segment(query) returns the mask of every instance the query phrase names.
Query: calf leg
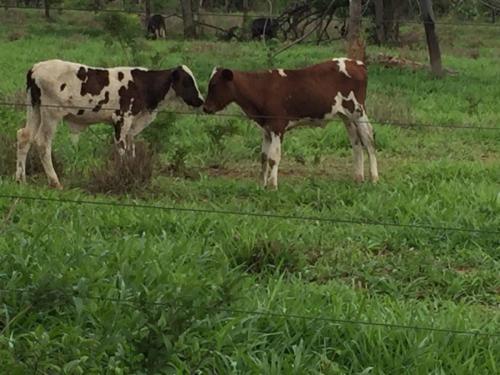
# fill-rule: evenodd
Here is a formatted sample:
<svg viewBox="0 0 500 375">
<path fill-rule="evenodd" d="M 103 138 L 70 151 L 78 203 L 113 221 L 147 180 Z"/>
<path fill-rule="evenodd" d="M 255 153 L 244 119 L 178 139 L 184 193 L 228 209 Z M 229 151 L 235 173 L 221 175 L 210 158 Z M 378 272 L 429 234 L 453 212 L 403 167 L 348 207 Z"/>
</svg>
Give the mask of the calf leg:
<svg viewBox="0 0 500 375">
<path fill-rule="evenodd" d="M 31 147 L 33 130 L 28 127 L 17 130 L 17 152 L 16 175 L 16 180 L 19 182 L 26 182 L 26 163 L 27 155 Z"/>
<path fill-rule="evenodd" d="M 278 189 L 278 171 L 279 165 L 281 158 L 281 140 L 280 136 L 272 132 L 271 133 L 271 144 L 267 156 L 269 167 L 271 168 L 269 180 L 269 183 L 273 189 Z"/>
<path fill-rule="evenodd" d="M 372 182 L 377 182 L 379 178 L 378 174 L 378 170 L 374 140 L 373 128 L 369 121 L 367 116 L 363 114 L 363 116 L 356 120 L 355 121 L 358 134 L 360 140 L 364 148 L 367 150 L 369 159 L 370 167 L 370 174 Z"/>
<path fill-rule="evenodd" d="M 132 158 L 135 158 L 136 154 L 135 151 L 136 149 L 133 135 L 129 133 L 127 136 L 127 148 L 126 150 Z"/>
<path fill-rule="evenodd" d="M 263 130 L 262 150 L 261 153 L 261 174 L 262 186 L 265 187 L 267 186 L 269 171 L 268 155 L 269 155 L 271 143 L 271 137 L 269 133 L 267 131 Z"/>
<path fill-rule="evenodd" d="M 62 186 L 54 169 L 51 155 L 52 141 L 58 124 L 61 119 L 48 111 L 42 111 L 41 116 L 41 124 L 35 137 L 35 141 L 42 164 L 49 181 L 49 185 L 58 189 L 62 189 Z"/>
<path fill-rule="evenodd" d="M 129 147 L 128 142 L 131 138 L 129 133 L 131 129 L 132 125 L 132 119 L 129 117 L 124 117 L 124 118 L 115 123 L 115 141 L 118 147 L 118 151 L 121 156 L 123 156 Z"/>
<path fill-rule="evenodd" d="M 358 133 L 356 125 L 347 118 L 343 118 L 344 123 L 349 137 L 352 149 L 353 159 L 353 163 L 354 177 L 355 181 L 360 182 L 364 182 L 364 163 L 363 146 Z"/>
<path fill-rule="evenodd" d="M 17 131 L 17 151 L 16 174 L 16 180 L 19 182 L 25 182 L 26 178 L 26 159 L 32 143 L 40 124 L 40 107 L 29 107 L 27 110 L 27 122 L 25 127 Z"/>
</svg>

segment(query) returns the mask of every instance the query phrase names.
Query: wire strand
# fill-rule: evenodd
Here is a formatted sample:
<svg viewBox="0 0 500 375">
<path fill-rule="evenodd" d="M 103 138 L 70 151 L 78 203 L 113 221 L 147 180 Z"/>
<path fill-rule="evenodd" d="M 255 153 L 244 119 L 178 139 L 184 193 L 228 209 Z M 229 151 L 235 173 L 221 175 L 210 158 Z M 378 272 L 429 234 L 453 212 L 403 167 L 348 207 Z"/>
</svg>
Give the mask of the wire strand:
<svg viewBox="0 0 500 375">
<path fill-rule="evenodd" d="M 402 122 L 389 119 L 375 120 L 377 119 L 367 121 L 359 120 L 360 123 L 378 124 L 384 126 L 389 126 L 398 127 L 404 129 L 427 128 L 459 129 L 482 130 L 487 130 L 500 131 L 500 126 L 486 126 L 434 124 L 419 123 L 411 122 Z M 93 110 L 96 107 L 85 106 L 63 105 L 58 105 L 40 104 L 38 107 L 60 109 L 87 110 Z M 159 112 L 184 116 L 193 116 L 206 115 L 199 111 L 189 111 L 169 110 L 163 109 L 157 111 Z M 262 115 L 256 115 L 252 117 L 256 119 L 280 120 L 295 121 L 299 119 L 297 117 L 285 116 Z M 217 113 L 209 115 L 211 116 L 225 118 L 231 118 L 250 119 L 249 117 L 243 114 Z M 31 104 L 15 102 L 0 101 L 0 106 L 9 107 L 33 107 Z M 101 111 L 114 111 L 121 110 L 117 108 L 103 107 L 98 110 Z M 327 121 L 334 121 L 332 119 Z"/>
<path fill-rule="evenodd" d="M 240 216 L 303 221 L 309 221 L 338 224 L 362 225 L 392 227 L 416 229 L 424 229 L 436 231 L 446 231 L 485 234 L 493 234 L 500 235 L 500 231 L 495 230 L 457 227 L 437 226 L 424 224 L 408 224 L 367 220 L 336 218 L 329 218 L 318 216 L 299 216 L 280 214 L 230 210 L 220 210 L 200 208 L 195 208 L 168 206 L 162 206 L 142 204 L 124 203 L 100 201 L 76 200 L 61 198 L 56 198 L 28 196 L 9 194 L 0 194 L 0 198 L 9 199 L 18 199 L 28 201 L 41 201 L 55 203 L 79 204 L 101 206 L 109 206 L 125 208 L 144 209 L 150 209 L 168 211 L 197 213 Z"/>
<path fill-rule="evenodd" d="M 463 330 L 433 327 L 369 321 L 346 319 L 318 316 L 295 314 L 288 314 L 269 311 L 262 311 L 232 308 L 218 307 L 216 311 L 229 313 L 233 315 L 242 314 L 249 316 L 274 317 L 278 317 L 286 319 L 298 319 L 312 321 L 322 321 L 336 324 L 369 326 L 390 329 L 412 330 L 445 333 L 459 335 L 479 336 L 492 338 L 495 337 L 500 337 L 500 332 L 485 332 L 473 330 Z M 76 293 L 70 293 L 60 290 L 55 290 L 43 293 L 48 296 L 55 295 L 62 295 L 66 297 L 100 301 L 126 305 L 147 305 L 160 307 L 171 306 L 166 302 L 104 297 L 92 295 L 84 295 Z M 42 293 L 33 288 L 0 288 L 0 292 L 8 293 L 15 292 L 36 292 L 38 297 Z"/>
<path fill-rule="evenodd" d="M 65 7 L 60 7 L 54 6 L 52 9 L 56 11 L 65 11 L 97 13 L 115 13 L 138 14 L 145 15 L 146 11 L 139 9 L 108 9 Z M 481 22 L 462 22 L 440 21 L 435 22 L 428 22 L 436 25 L 457 26 L 468 26 L 500 28 L 500 24 Z M 245 17 L 245 15 L 240 13 L 230 13 L 208 12 L 199 12 L 200 17 L 201 16 L 232 17 Z M 405 19 L 395 19 L 391 20 L 384 20 L 384 22 L 397 22 L 401 24 L 407 23 L 408 24 L 424 24 L 428 21 Z M 3 6 L 4 9 L 30 10 L 43 11 L 44 7 L 14 6 Z M 265 18 L 270 16 L 268 15 L 251 15 L 247 14 L 247 18 L 252 19 Z M 181 17 L 176 13 L 166 13 L 168 17 L 175 16 Z M 151 14 L 161 14 L 164 12 L 151 12 Z M 275 15 L 272 16 L 276 19 L 279 15 Z M 343 21 L 345 18 L 336 18 Z"/>
</svg>

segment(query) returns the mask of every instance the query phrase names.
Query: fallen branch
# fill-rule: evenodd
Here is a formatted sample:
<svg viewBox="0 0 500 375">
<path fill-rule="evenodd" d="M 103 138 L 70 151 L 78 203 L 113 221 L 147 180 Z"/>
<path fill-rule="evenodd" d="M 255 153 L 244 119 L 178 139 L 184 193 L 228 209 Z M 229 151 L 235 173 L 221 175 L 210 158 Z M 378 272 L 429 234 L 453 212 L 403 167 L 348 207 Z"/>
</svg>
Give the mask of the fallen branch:
<svg viewBox="0 0 500 375">
<path fill-rule="evenodd" d="M 397 56 L 388 55 L 380 53 L 374 58 L 370 58 L 368 62 L 380 64 L 388 68 L 409 68 L 415 71 L 422 69 L 430 69 L 428 64 L 423 63 Z M 452 69 L 446 68 L 444 70 L 446 74 L 453 75 L 458 75 L 458 72 Z"/>
</svg>

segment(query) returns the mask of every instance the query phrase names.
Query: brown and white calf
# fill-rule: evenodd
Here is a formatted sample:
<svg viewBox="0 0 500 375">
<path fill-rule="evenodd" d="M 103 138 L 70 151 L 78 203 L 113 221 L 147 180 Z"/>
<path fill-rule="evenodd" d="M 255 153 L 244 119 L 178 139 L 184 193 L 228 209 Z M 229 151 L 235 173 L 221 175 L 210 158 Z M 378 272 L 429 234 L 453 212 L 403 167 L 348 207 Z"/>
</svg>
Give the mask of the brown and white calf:
<svg viewBox="0 0 500 375">
<path fill-rule="evenodd" d="M 210 79 L 207 96 L 204 106 L 205 113 L 214 113 L 220 111 L 233 102 L 240 106 L 247 116 L 259 124 L 263 131 L 262 156 L 262 177 L 264 186 L 268 184 L 277 189 L 278 181 L 278 169 L 281 157 L 281 146 L 285 132 L 300 125 L 311 125 L 322 126 L 335 115 L 339 115 L 345 124 L 353 150 L 354 168 L 354 176 L 357 181 L 364 181 L 363 148 L 367 150 L 369 156 L 371 177 L 373 181 L 378 181 L 378 172 L 372 125 L 369 122 L 365 108 L 367 81 L 367 69 L 361 61 L 339 58 L 301 69 L 293 70 L 272 70 L 261 72 L 243 72 L 220 68 L 215 68 Z"/>
<path fill-rule="evenodd" d="M 159 109 L 174 99 L 180 99 L 189 106 L 200 107 L 203 103 L 203 98 L 199 90 L 194 76 L 188 67 L 182 66 L 172 69 L 156 71 L 133 67 L 97 68 L 60 60 L 48 60 L 36 64 L 27 72 L 27 125 L 17 132 L 17 161 L 16 180 L 24 182 L 26 157 L 33 141 L 37 147 L 40 158 L 51 186 L 62 188 L 52 163 L 51 154 L 52 141 L 58 125 L 62 119 L 68 124 L 73 135 L 77 135 L 91 124 L 106 123 L 113 125 L 115 129 L 115 142 L 120 148 L 121 153 L 133 148 L 133 138 L 155 119 Z"/>
</svg>

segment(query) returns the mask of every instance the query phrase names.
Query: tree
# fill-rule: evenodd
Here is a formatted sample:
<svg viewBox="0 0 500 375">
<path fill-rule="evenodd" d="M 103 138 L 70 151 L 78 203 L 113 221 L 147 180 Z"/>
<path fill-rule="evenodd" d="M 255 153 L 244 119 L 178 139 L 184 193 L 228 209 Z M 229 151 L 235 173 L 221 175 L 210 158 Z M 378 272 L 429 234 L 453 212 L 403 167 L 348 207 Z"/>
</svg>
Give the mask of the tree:
<svg viewBox="0 0 500 375">
<path fill-rule="evenodd" d="M 249 0 L 243 0 L 243 11 L 242 24 L 242 28 L 245 28 L 248 22 Z"/>
<path fill-rule="evenodd" d="M 443 75 L 443 70 L 441 58 L 441 54 L 438 37 L 435 28 L 434 14 L 432 4 L 432 0 L 419 0 L 421 9 L 422 17 L 424 25 L 429 53 L 431 68 L 433 74 L 438 77 Z"/>
<path fill-rule="evenodd" d="M 55 6 L 57 7 L 61 7 L 63 0 L 43 0 L 44 9 L 44 13 L 47 20 L 52 20 L 51 15 L 51 7 Z M 62 8 L 58 9 L 61 11 Z"/>
<path fill-rule="evenodd" d="M 376 34 L 377 44 L 383 44 L 389 42 L 397 42 L 399 39 L 399 21 L 404 4 L 404 2 L 399 0 L 375 0 L 375 16 Z"/>
<path fill-rule="evenodd" d="M 50 4 L 51 0 L 44 0 L 44 11 L 46 19 L 51 19 L 50 14 Z"/>
<path fill-rule="evenodd" d="M 151 16 L 151 1 L 149 0 L 145 0 L 144 2 L 145 10 L 145 14 L 146 24 L 147 24 Z"/>
<path fill-rule="evenodd" d="M 382 0 L 376 0 L 374 1 L 375 5 L 375 15 L 376 35 L 377 43 L 382 44 L 385 40 L 385 36 L 383 24 L 384 12 L 384 1 Z"/>
<path fill-rule="evenodd" d="M 365 48 L 363 40 L 361 36 L 362 8 L 362 4 L 361 0 L 351 0 L 349 6 L 349 16 L 348 35 L 347 39 L 348 45 L 348 50 L 347 54 L 349 58 L 351 58 L 363 61 L 365 60 Z"/>
<path fill-rule="evenodd" d="M 196 26 L 194 16 L 192 0 L 180 0 L 181 2 L 182 15 L 184 28 L 184 36 L 187 38 L 196 38 Z"/>
</svg>

